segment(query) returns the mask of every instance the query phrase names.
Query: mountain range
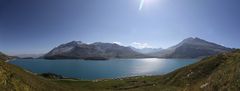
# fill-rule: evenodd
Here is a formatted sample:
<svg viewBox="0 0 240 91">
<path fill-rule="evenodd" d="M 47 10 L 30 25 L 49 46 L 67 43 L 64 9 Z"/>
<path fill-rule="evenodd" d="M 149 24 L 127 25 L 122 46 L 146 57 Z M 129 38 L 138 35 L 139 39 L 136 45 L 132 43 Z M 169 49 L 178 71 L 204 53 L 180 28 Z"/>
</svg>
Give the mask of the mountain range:
<svg viewBox="0 0 240 91">
<path fill-rule="evenodd" d="M 15 54 L 14 56 L 21 58 L 38 58 L 43 56 L 44 55 L 46 54 L 42 53 L 40 54 Z"/>
<path fill-rule="evenodd" d="M 80 41 L 74 41 L 64 44 L 61 45 L 55 48 L 45 55 L 44 54 L 44 58 L 49 59 L 95 59 L 101 59 L 118 58 L 139 58 L 146 57 L 145 55 L 132 50 L 130 47 L 126 47 L 118 45 L 119 44 L 111 43 L 106 43 L 98 42 L 90 44 L 87 44 Z"/>
<path fill-rule="evenodd" d="M 166 49 L 156 48 L 147 48 L 139 49 L 132 47 L 127 47 L 123 46 L 113 43 L 106 43 L 98 42 L 90 44 L 87 44 L 80 41 L 74 41 L 64 44 L 61 45 L 53 49 L 42 57 L 49 59 L 99 59 L 120 58 L 199 58 L 218 54 L 220 53 L 232 51 L 233 49 L 222 46 L 215 43 L 209 42 L 199 38 L 191 38 L 193 37 L 185 39 L 183 41 L 176 45 Z"/>
</svg>

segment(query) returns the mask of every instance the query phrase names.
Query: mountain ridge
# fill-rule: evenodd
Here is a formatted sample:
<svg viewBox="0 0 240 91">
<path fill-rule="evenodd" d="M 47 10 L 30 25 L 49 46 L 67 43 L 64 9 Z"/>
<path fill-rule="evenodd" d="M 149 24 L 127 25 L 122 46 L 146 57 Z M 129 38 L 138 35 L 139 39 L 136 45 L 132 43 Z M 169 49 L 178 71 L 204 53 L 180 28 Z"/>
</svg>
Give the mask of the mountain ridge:
<svg viewBox="0 0 240 91">
<path fill-rule="evenodd" d="M 114 43 L 110 43 L 96 42 L 91 44 L 87 44 L 80 41 L 73 41 L 68 43 L 62 44 L 57 47 L 56 47 L 49 52 L 43 56 L 43 58 L 50 59 L 100 59 L 121 58 L 200 58 L 208 56 L 215 55 L 220 53 L 232 51 L 233 49 L 225 47 L 221 45 L 201 39 L 197 37 L 194 38 L 192 37 L 185 39 L 179 43 L 173 46 L 166 49 L 154 48 L 139 49 L 132 47 L 128 47 L 119 45 Z"/>
<path fill-rule="evenodd" d="M 68 43 L 60 45 L 61 46 L 56 47 L 49 52 L 44 56 L 44 58 L 49 59 L 89 59 L 94 58 L 92 59 L 98 58 L 102 59 L 117 58 L 137 58 L 146 57 L 145 55 L 134 51 L 131 48 L 119 45 L 114 43 L 110 43 L 96 42 L 91 44 L 87 44 L 80 41 L 73 41 Z"/>
<path fill-rule="evenodd" d="M 158 52 L 152 53 L 147 54 L 149 55 L 162 58 L 199 58 L 214 55 L 221 53 L 226 52 L 232 51 L 233 49 L 222 46 L 212 42 L 208 42 L 208 41 L 195 37 L 197 38 L 190 37 L 190 38 L 185 39 L 176 45 L 173 46 Z"/>
</svg>

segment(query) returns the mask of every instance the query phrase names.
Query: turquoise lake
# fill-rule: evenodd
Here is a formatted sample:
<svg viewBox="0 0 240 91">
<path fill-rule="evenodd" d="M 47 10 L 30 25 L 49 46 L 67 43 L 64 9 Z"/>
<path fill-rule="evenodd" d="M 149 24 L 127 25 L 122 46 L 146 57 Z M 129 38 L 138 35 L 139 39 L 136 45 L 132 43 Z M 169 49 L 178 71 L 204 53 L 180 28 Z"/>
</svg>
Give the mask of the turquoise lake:
<svg viewBox="0 0 240 91">
<path fill-rule="evenodd" d="M 8 63 L 14 64 L 32 72 L 37 73 L 46 73 L 48 72 L 58 74 L 66 77 L 77 78 L 84 80 L 106 79 L 115 78 L 127 77 L 134 76 L 156 75 L 162 75 L 168 73 L 185 66 L 196 62 L 200 59 L 164 59 L 150 58 L 146 58 L 144 59 L 113 59 L 106 61 L 92 60 L 86 61 L 88 60 L 75 60 L 71 59 L 67 60 L 56 60 L 34 59 L 19 59 L 11 61 Z"/>
</svg>

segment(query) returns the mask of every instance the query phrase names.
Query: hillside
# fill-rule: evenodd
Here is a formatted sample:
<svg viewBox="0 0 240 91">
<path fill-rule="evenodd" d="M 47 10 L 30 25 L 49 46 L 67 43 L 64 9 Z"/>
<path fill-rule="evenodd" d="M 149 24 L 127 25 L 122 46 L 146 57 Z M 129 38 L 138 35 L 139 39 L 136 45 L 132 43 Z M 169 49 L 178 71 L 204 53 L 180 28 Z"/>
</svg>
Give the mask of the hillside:
<svg viewBox="0 0 240 91">
<path fill-rule="evenodd" d="M 83 43 L 80 41 L 74 41 L 64 44 L 61 45 L 55 48 L 45 55 L 44 58 L 49 59 L 101 59 L 118 58 L 139 58 L 144 57 L 146 56 L 142 54 L 134 51 L 131 48 L 118 45 L 118 44 L 107 43 L 95 42 L 97 43 L 87 44 Z"/>
<path fill-rule="evenodd" d="M 238 50 L 231 53 L 225 53 L 210 57 L 204 59 L 197 63 L 183 68 L 164 76 L 163 80 L 160 82 L 163 83 L 173 86 L 177 86 L 182 88 L 186 91 L 236 91 L 240 89 L 240 50 Z"/>
<path fill-rule="evenodd" d="M 11 58 L 6 55 L 0 52 L 0 59 L 1 61 L 5 61 L 10 59 Z"/>
<path fill-rule="evenodd" d="M 55 83 L 41 77 L 36 76 L 31 73 L 27 72 L 24 70 L 20 68 L 10 64 L 3 62 L 6 61 L 2 59 L 7 58 L 7 56 L 5 55 L 0 57 L 0 90 L 3 91 L 64 91 L 68 90 L 64 87 L 66 86 L 61 86 Z"/>
<path fill-rule="evenodd" d="M 229 48 L 219 45 L 215 43 L 209 42 L 205 40 L 198 38 L 187 38 L 178 44 L 174 46 L 163 50 L 159 52 L 151 53 L 149 55 L 162 58 L 199 58 L 203 57 L 210 56 L 221 53 L 226 52 L 228 52 L 232 50 L 233 49 Z"/>
</svg>

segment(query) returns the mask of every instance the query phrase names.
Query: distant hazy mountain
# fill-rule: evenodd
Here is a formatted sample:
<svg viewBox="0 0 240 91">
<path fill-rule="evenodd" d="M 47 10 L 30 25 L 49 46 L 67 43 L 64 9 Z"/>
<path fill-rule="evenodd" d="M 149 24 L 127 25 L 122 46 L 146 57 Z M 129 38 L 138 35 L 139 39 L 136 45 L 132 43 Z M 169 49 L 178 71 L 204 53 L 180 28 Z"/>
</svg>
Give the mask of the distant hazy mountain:
<svg viewBox="0 0 240 91">
<path fill-rule="evenodd" d="M 163 50 L 162 48 L 146 48 L 138 49 L 140 48 L 131 47 L 134 51 L 145 54 L 152 53 L 159 52 Z"/>
<path fill-rule="evenodd" d="M 135 58 L 144 57 L 144 55 L 140 53 L 133 51 L 130 47 L 126 47 L 118 45 L 119 44 L 105 43 L 98 42 L 91 44 L 87 44 L 83 43 L 80 41 L 74 41 L 64 44 L 61 45 L 55 48 L 45 55 L 44 58 L 49 59 L 96 59 L 121 58 Z"/>
<path fill-rule="evenodd" d="M 45 54 L 16 54 L 18 55 L 13 55 L 18 57 L 21 58 L 38 58 L 43 56 Z"/>
<path fill-rule="evenodd" d="M 178 44 L 174 46 L 167 49 L 165 49 L 159 52 L 152 53 L 148 54 L 156 57 L 169 58 L 195 58 L 208 56 L 217 54 L 219 53 L 231 51 L 232 49 L 210 42 L 204 40 L 199 38 L 187 38 Z"/>
</svg>

